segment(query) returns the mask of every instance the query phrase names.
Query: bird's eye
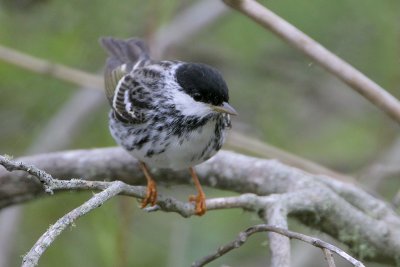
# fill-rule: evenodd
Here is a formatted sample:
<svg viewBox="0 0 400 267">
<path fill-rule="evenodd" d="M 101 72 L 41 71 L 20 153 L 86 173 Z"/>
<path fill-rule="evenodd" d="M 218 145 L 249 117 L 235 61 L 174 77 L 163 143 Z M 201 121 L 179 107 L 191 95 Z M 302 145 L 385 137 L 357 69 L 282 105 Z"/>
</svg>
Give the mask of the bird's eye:
<svg viewBox="0 0 400 267">
<path fill-rule="evenodd" d="M 200 101 L 202 98 L 200 94 L 197 93 L 193 95 L 193 99 L 196 101 Z"/>
</svg>

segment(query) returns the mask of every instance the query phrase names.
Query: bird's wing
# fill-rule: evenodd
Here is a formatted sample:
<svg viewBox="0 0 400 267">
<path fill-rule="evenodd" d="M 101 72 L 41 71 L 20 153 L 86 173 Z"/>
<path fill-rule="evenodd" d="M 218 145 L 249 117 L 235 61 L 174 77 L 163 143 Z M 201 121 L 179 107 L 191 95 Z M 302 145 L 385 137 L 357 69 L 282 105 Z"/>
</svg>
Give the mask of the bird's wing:
<svg viewBox="0 0 400 267">
<path fill-rule="evenodd" d="M 115 92 L 114 96 L 112 100 L 112 107 L 118 114 L 122 119 L 130 123 L 141 123 L 146 120 L 146 115 L 150 110 L 154 109 L 152 104 L 151 93 L 149 89 L 145 85 L 141 83 L 135 78 L 135 74 L 132 72 L 123 76 L 118 82 L 116 86 Z"/>
<path fill-rule="evenodd" d="M 121 65 L 116 68 L 105 73 L 105 80 L 104 78 L 105 84 L 105 91 L 107 98 L 109 101 L 110 105 L 113 105 L 114 95 L 114 94 L 118 92 L 117 87 L 120 81 L 123 77 L 129 73 L 126 69 L 124 65 Z"/>
<path fill-rule="evenodd" d="M 113 38 L 114 37 L 102 37 L 100 40 L 101 45 L 103 46 L 109 55 L 106 63 L 104 76 L 105 78 L 105 87 L 106 95 L 111 105 L 113 104 L 114 97 L 117 93 L 118 83 L 124 76 L 138 68 L 143 66 L 151 62 L 149 55 L 149 51 L 145 43 L 141 39 L 133 38 L 125 40 Z"/>
</svg>

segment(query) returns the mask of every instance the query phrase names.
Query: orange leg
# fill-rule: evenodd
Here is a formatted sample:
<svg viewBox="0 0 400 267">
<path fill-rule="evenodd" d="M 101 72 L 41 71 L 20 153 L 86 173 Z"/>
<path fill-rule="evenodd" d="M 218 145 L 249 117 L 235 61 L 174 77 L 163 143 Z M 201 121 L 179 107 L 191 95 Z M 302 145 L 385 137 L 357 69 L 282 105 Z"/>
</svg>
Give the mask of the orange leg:
<svg viewBox="0 0 400 267">
<path fill-rule="evenodd" d="M 141 206 L 141 208 L 143 208 L 147 206 L 149 203 L 152 207 L 153 206 L 156 204 L 157 198 L 157 192 L 156 183 L 152 178 L 145 163 L 140 161 L 139 164 L 139 165 L 145 176 L 147 180 L 147 189 L 146 196 L 143 200 Z"/>
<path fill-rule="evenodd" d="M 203 191 L 200 183 L 198 179 L 198 177 L 196 173 L 192 167 L 190 167 L 189 170 L 195 184 L 198 194 L 195 196 L 193 195 L 189 197 L 189 201 L 191 202 L 195 202 L 195 214 L 199 216 L 201 216 L 205 214 L 206 210 L 206 205 L 205 200 L 206 202 L 206 197 Z"/>
</svg>

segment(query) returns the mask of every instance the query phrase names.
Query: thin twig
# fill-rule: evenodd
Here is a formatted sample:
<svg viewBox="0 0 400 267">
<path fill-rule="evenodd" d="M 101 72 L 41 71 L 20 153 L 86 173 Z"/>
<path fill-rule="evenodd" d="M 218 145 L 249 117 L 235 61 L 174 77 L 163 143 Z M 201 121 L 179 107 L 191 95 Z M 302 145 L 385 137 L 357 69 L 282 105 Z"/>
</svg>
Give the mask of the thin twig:
<svg viewBox="0 0 400 267">
<path fill-rule="evenodd" d="M 22 267 L 30 267 L 37 266 L 38 262 L 40 258 L 46 250 L 61 233 L 76 220 L 80 217 L 86 214 L 96 208 L 99 207 L 111 198 L 117 195 L 122 191 L 124 187 L 124 183 L 116 181 L 103 191 L 96 194 L 82 205 L 76 208 L 59 219 L 55 224 L 50 226 L 48 230 L 42 235 L 30 250 L 23 258 Z"/>
<path fill-rule="evenodd" d="M 61 190 L 89 190 L 100 191 L 108 189 L 117 181 L 123 184 L 118 194 L 143 199 L 146 195 L 146 187 L 129 185 L 118 180 L 110 182 L 104 181 L 91 181 L 73 178 L 69 180 L 63 180 L 52 177 L 50 174 L 32 165 L 24 164 L 26 163 L 11 160 L 4 156 L 0 156 L 0 165 L 4 166 L 9 171 L 14 171 L 18 170 L 27 172 L 38 179 L 45 187 L 50 192 Z M 258 196 L 254 194 L 241 194 L 243 195 L 232 197 L 225 197 L 221 198 L 207 199 L 206 204 L 208 210 L 213 210 L 239 208 L 250 210 L 257 211 L 275 199 L 269 196 Z M 195 207 L 193 203 L 185 203 L 177 200 L 171 197 L 166 197 L 160 194 L 157 199 L 157 205 L 144 209 L 145 211 L 152 212 L 161 210 L 168 212 L 174 212 L 179 214 L 184 217 L 189 217 L 195 215 Z"/>
<path fill-rule="evenodd" d="M 103 181 L 91 181 L 73 178 L 69 180 L 61 180 L 53 177 L 46 172 L 32 165 L 29 165 L 22 162 L 13 161 L 3 156 L 0 156 L 0 165 L 4 166 L 9 171 L 14 171 L 18 170 L 27 172 L 38 179 L 43 184 L 47 191 L 52 193 L 58 190 L 91 190 L 100 191 L 105 190 L 113 185 L 115 181 L 111 182 Z M 269 197 L 261 197 L 254 194 L 245 194 L 235 197 L 231 197 L 208 199 L 206 202 L 208 210 L 212 210 L 236 208 L 241 208 L 249 210 L 257 210 L 268 202 Z M 170 197 L 165 197 L 160 194 L 157 201 L 157 205 L 143 210 L 150 212 L 162 210 L 168 212 L 175 212 L 184 217 L 189 217 L 195 214 L 194 203 L 185 203 Z M 124 183 L 123 187 L 119 192 L 120 195 L 124 195 L 143 199 L 146 195 L 146 189 L 142 186 L 134 186 Z"/>
<path fill-rule="evenodd" d="M 394 120 L 400 123 L 400 102 L 393 96 L 376 83 L 349 64 L 335 55 L 320 44 L 280 17 L 259 3 L 253 0 L 222 0 L 228 5 L 244 14 L 262 26 L 273 32 L 289 44 L 299 50 L 343 81 L 382 110 Z"/>
<path fill-rule="evenodd" d="M 195 267 L 199 267 L 204 266 L 209 263 L 222 256 L 232 250 L 241 247 L 245 243 L 250 236 L 256 233 L 263 232 L 274 232 L 282 235 L 287 237 L 291 239 L 296 239 L 310 244 L 314 246 L 322 249 L 326 249 L 333 252 L 337 254 L 349 262 L 353 265 L 357 267 L 365 267 L 361 262 L 355 259 L 342 250 L 328 243 L 317 238 L 312 237 L 285 229 L 273 226 L 271 225 L 261 224 L 250 227 L 244 231 L 239 233 L 236 239 L 229 243 L 218 248 L 217 251 L 195 262 L 190 266 Z"/>
<path fill-rule="evenodd" d="M 91 181 L 73 178 L 69 180 L 61 180 L 53 177 L 48 173 L 32 165 L 26 164 L 22 162 L 13 161 L 4 156 L 0 156 L 0 165 L 4 166 L 9 171 L 25 171 L 38 179 L 46 188 L 50 193 L 59 190 L 91 190 L 100 191 L 105 190 L 113 185 L 115 181 L 111 182 L 103 181 Z M 206 202 L 208 210 L 239 208 L 258 211 L 262 207 L 271 202 L 272 197 L 266 196 L 258 196 L 254 194 L 243 194 L 239 196 L 209 199 Z M 170 197 L 164 197 L 161 193 L 158 197 L 157 205 L 144 209 L 145 211 L 152 212 L 160 210 L 177 213 L 184 217 L 189 217 L 195 214 L 194 204 L 182 202 Z M 144 198 L 146 194 L 146 189 L 142 186 L 134 186 L 123 183 L 124 185 L 118 194 L 122 195 L 131 196 L 137 198 Z"/>
<path fill-rule="evenodd" d="M 99 75 L 95 75 L 82 71 L 59 64 L 34 57 L 4 46 L 0 46 L 0 60 L 2 60 L 9 63 L 34 72 L 47 75 L 69 82 L 82 86 L 86 88 L 101 89 L 103 88 L 103 79 Z"/>
<path fill-rule="evenodd" d="M 332 254 L 332 250 L 331 252 L 330 250 L 326 248 L 322 248 L 324 255 L 325 259 L 327 260 L 328 266 L 329 267 L 336 267 Z"/>
<path fill-rule="evenodd" d="M 53 191 L 49 186 L 52 182 L 53 179 L 51 175 L 39 169 L 32 165 L 28 165 L 23 163 L 24 162 L 16 162 L 12 161 L 6 157 L 2 156 L 0 156 L 0 165 L 1 165 L 9 171 L 13 171 L 18 170 L 24 171 L 37 178 L 43 184 L 44 188 L 47 193 L 53 194 Z"/>
<path fill-rule="evenodd" d="M 166 25 L 160 28 L 155 35 L 155 39 L 152 43 L 151 49 L 152 56 L 156 59 L 162 58 L 168 48 L 174 45 L 183 43 L 203 30 L 214 23 L 225 14 L 229 10 L 222 2 L 213 0 L 201 0 L 203 1 L 198 1 L 178 14 Z"/>
</svg>

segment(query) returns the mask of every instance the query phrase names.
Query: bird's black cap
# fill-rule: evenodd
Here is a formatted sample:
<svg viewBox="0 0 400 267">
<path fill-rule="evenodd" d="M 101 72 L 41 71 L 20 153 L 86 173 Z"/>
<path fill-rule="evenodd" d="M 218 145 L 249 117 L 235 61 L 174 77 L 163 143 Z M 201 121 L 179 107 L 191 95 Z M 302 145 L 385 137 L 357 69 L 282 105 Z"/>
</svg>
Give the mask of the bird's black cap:
<svg viewBox="0 0 400 267">
<path fill-rule="evenodd" d="M 177 81 L 184 91 L 188 94 L 193 97 L 194 100 L 218 106 L 222 105 L 223 102 L 228 102 L 229 98 L 228 92 L 228 88 L 222 76 L 219 71 L 207 65 L 199 63 L 183 63 L 176 71 L 176 77 Z"/>
</svg>

